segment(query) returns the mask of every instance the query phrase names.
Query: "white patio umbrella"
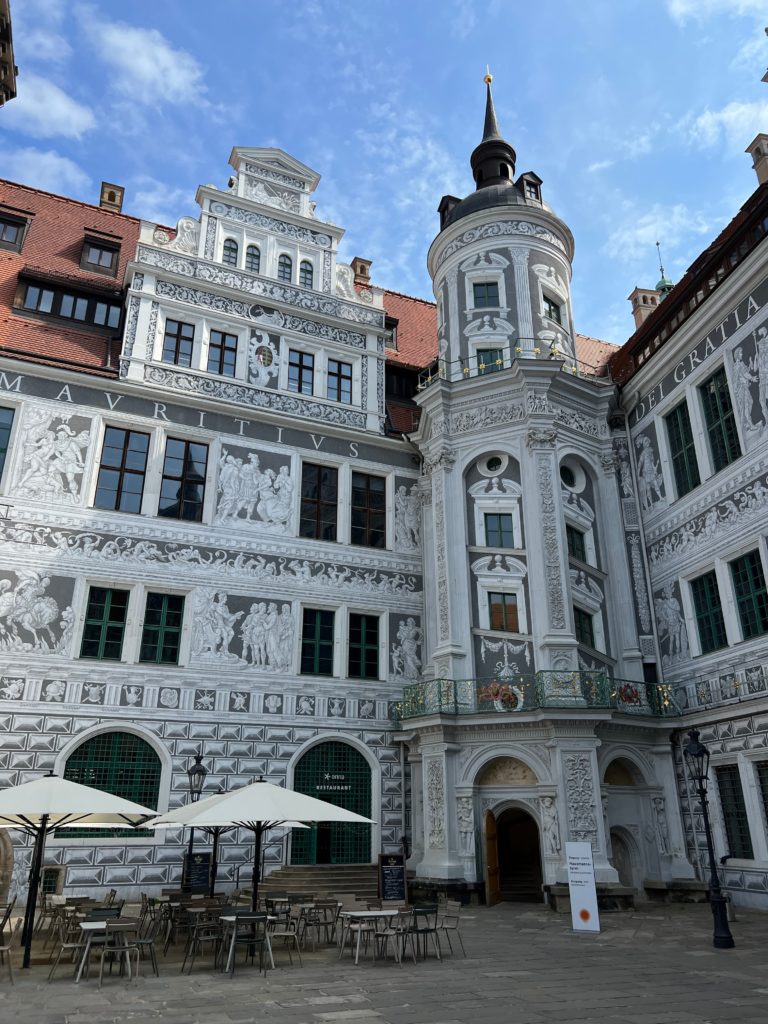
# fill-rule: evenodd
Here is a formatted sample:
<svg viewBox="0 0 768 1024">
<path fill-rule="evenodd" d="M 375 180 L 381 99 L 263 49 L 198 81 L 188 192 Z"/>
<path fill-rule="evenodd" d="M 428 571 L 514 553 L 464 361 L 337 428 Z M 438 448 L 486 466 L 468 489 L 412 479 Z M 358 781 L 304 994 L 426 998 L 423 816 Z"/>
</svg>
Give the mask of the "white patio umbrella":
<svg viewBox="0 0 768 1024">
<path fill-rule="evenodd" d="M 261 868 L 262 840 L 265 832 L 280 825 L 295 826 L 300 823 L 315 822 L 344 822 L 362 824 L 374 824 L 370 819 L 338 806 L 259 779 L 247 786 L 185 805 L 158 817 L 146 824 L 152 828 L 163 828 L 181 825 L 198 828 L 242 828 L 254 832 L 255 844 L 252 883 L 252 909 L 256 909 Z"/>
<path fill-rule="evenodd" d="M 34 917 L 46 837 L 62 828 L 93 826 L 132 827 L 155 815 L 156 811 L 103 791 L 64 779 L 51 773 L 41 778 L 0 790 L 0 827 L 17 829 L 34 838 L 34 846 L 22 940 L 24 951 L 23 968 L 29 967 Z"/>
</svg>

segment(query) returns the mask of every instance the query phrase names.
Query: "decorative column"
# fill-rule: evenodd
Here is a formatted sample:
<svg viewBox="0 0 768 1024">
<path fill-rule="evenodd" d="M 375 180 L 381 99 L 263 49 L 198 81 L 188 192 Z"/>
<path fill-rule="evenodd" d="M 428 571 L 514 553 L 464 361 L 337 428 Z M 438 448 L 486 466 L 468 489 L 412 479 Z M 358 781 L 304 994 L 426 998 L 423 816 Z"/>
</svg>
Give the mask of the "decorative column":
<svg viewBox="0 0 768 1024">
<path fill-rule="evenodd" d="M 408 864 L 409 869 L 416 868 L 424 857 L 425 841 L 423 805 L 423 786 L 422 757 L 418 751 L 411 747 L 408 754 L 407 759 L 410 766 L 411 778 L 410 792 L 411 796 L 411 849 Z"/>
<path fill-rule="evenodd" d="M 475 843 L 475 824 L 473 791 L 471 787 L 465 787 L 456 790 L 456 813 L 459 844 L 459 854 L 462 865 L 464 879 L 469 882 L 477 882 L 477 863 Z"/>
<path fill-rule="evenodd" d="M 464 874 L 464 866 L 458 852 L 457 812 L 454 795 L 456 774 L 453 763 L 459 749 L 457 745 L 446 743 L 429 743 L 430 737 L 425 735 L 422 747 L 423 803 L 424 811 L 424 856 L 416 871 L 417 877 L 435 879 L 461 879 Z"/>
<path fill-rule="evenodd" d="M 535 343 L 528 268 L 530 250 L 526 248 L 518 248 L 514 247 L 509 249 L 513 265 L 516 296 L 517 296 L 518 342 L 523 351 L 523 355 L 532 356 Z"/>
<path fill-rule="evenodd" d="M 619 883 L 618 873 L 608 861 L 608 851 L 597 760 L 597 747 L 600 741 L 593 737 L 582 740 L 563 737 L 556 750 L 556 756 L 560 763 L 559 775 L 564 789 L 562 806 L 565 810 L 565 821 L 561 822 L 561 829 L 564 834 L 561 866 L 562 882 L 567 879 L 564 841 L 589 842 L 592 847 L 596 881 L 606 883 Z"/>
</svg>

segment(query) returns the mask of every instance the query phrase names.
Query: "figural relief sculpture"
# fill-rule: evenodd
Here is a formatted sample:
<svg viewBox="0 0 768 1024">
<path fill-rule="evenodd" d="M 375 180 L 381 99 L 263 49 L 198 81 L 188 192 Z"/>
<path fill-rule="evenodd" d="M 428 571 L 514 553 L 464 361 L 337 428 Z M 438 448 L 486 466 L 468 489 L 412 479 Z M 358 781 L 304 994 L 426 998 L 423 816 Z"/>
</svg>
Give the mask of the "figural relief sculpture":
<svg viewBox="0 0 768 1024">
<path fill-rule="evenodd" d="M 290 476 L 288 466 L 281 466 L 277 475 L 271 468 L 261 471 L 259 454 L 251 452 L 245 461 L 230 454 L 224 447 L 219 462 L 218 495 L 216 511 L 214 519 L 215 523 L 225 523 L 242 518 L 274 532 L 284 533 L 288 531 L 292 511 L 293 481 Z"/>
</svg>

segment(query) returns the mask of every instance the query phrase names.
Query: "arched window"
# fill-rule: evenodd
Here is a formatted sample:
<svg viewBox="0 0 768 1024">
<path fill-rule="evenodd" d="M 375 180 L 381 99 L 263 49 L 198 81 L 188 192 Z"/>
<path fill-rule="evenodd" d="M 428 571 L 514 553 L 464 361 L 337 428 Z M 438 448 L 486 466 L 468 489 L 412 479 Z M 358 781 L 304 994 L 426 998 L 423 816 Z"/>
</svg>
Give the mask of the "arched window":
<svg viewBox="0 0 768 1024">
<path fill-rule="evenodd" d="M 303 260 L 300 265 L 299 280 L 300 285 L 304 287 L 312 288 L 313 284 L 313 267 L 311 262 L 307 260 Z"/>
<path fill-rule="evenodd" d="M 156 810 L 159 800 L 161 774 L 162 768 L 160 758 L 148 743 L 133 733 L 116 731 L 96 735 L 87 740 L 75 749 L 68 758 L 63 773 L 64 778 L 132 801 Z M 88 836 L 129 836 L 125 830 L 101 829 L 97 830 L 87 829 Z M 130 835 L 149 835 L 147 831 Z"/>
<path fill-rule="evenodd" d="M 236 266 L 238 261 L 238 244 L 234 239 L 228 238 L 223 242 L 222 262 L 228 265 Z"/>
<path fill-rule="evenodd" d="M 245 261 L 245 269 L 255 273 L 260 273 L 260 249 L 255 245 L 249 245 L 246 250 Z"/>
<path fill-rule="evenodd" d="M 284 254 L 279 257 L 278 264 L 278 271 L 277 276 L 279 280 L 290 282 L 292 279 L 292 260 L 288 255 Z"/>
</svg>

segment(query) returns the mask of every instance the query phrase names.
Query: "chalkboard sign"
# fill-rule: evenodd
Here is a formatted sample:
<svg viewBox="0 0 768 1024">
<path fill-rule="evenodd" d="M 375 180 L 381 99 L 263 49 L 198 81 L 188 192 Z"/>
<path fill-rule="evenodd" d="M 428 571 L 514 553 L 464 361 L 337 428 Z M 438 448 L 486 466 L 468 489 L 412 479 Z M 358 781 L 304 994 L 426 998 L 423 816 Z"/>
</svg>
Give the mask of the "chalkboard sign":
<svg viewBox="0 0 768 1024">
<path fill-rule="evenodd" d="M 378 858 L 379 894 L 383 900 L 390 900 L 407 901 L 407 889 L 405 859 L 403 854 L 381 854 Z"/>
<path fill-rule="evenodd" d="M 211 855 L 210 851 L 194 852 L 190 861 L 185 855 L 185 870 L 186 888 L 193 893 L 208 893 L 210 881 Z"/>
</svg>

